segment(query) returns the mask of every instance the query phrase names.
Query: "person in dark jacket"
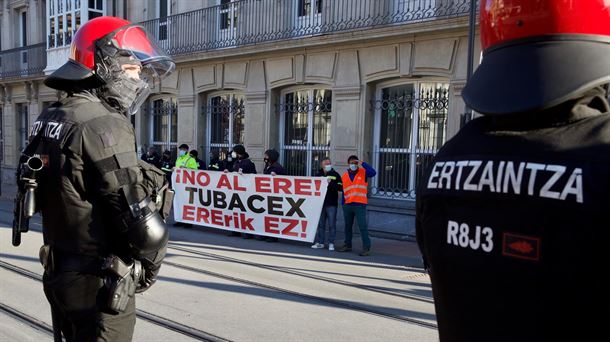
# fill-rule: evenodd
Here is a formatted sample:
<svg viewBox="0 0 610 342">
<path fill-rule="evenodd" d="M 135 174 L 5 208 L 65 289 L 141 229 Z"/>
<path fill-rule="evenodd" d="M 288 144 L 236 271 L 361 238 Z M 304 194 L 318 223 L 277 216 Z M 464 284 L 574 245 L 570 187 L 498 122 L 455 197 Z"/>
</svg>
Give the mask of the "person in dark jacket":
<svg viewBox="0 0 610 342">
<path fill-rule="evenodd" d="M 172 176 L 173 168 L 175 163 L 173 160 L 172 162 L 171 153 L 169 150 L 165 150 L 162 155 L 160 162 L 160 168 L 165 174 L 167 180 L 170 187 L 172 186 Z"/>
<path fill-rule="evenodd" d="M 221 167 L 223 163 L 220 159 L 217 152 L 211 152 L 210 155 L 210 163 L 208 166 L 208 170 L 213 171 L 221 171 L 225 169 Z"/>
<path fill-rule="evenodd" d="M 268 174 L 273 176 L 280 175 L 285 175 L 286 173 L 284 167 L 278 162 L 279 156 L 279 152 L 274 149 L 270 149 L 264 152 L 264 161 L 265 165 L 263 173 Z M 275 237 L 264 237 L 264 240 L 268 242 L 277 242 L 279 238 Z"/>
<path fill-rule="evenodd" d="M 338 195 L 342 190 L 342 182 L 341 175 L 334 170 L 330 158 L 323 159 L 321 164 L 322 168 L 316 175 L 316 177 L 325 177 L 328 182 L 328 187 L 319 221 L 315 244 L 311 246 L 311 248 L 318 249 L 324 248 L 326 227 L 327 223 L 329 228 L 328 249 L 333 252 L 335 248 L 334 243 L 336 235 L 336 221 L 338 202 Z"/>
<path fill-rule="evenodd" d="M 237 157 L 236 153 L 234 154 L 233 150 L 230 150 L 227 154 L 226 158 L 221 162 L 221 170 L 226 171 L 224 172 L 229 172 L 233 171 L 233 165 L 235 164 Z"/>
<path fill-rule="evenodd" d="M 233 149 L 231 156 L 234 161 L 233 168 L 231 171 L 246 174 L 255 174 L 257 173 L 255 165 L 249 158 L 249 154 L 246 151 L 243 145 L 236 145 Z"/>
<path fill-rule="evenodd" d="M 36 209 L 41 214 L 44 245 L 38 255 L 44 267 L 43 289 L 50 304 L 55 341 L 132 341 L 136 319 L 136 292 L 146 291 L 155 281 L 167 248 L 168 231 L 153 197 L 155 190 L 164 188 L 165 179 L 162 171 L 141 160 L 136 151 L 136 136 L 129 117 L 136 113 L 155 85 L 154 81 L 160 81 L 176 67 L 172 60 L 158 49 L 142 27 L 120 18 L 103 16 L 88 21 L 79 28 L 71 43 L 72 55 L 66 62 L 45 79 L 44 84 L 67 95 L 42 111 L 30 131 L 29 142 L 20 159 L 39 156 L 44 160 L 42 169 L 37 172 Z M 19 176 L 16 182 L 20 190 L 24 185 Z M 142 269 L 135 271 L 136 260 L 140 262 Z M 146 75 L 156 75 L 155 80 Z"/>
<path fill-rule="evenodd" d="M 249 159 L 249 155 L 246 151 L 244 145 L 235 145 L 232 152 L 227 159 L 227 165 L 224 172 L 237 172 L 241 174 L 256 174 L 256 168 L 253 162 Z M 249 239 L 254 238 L 252 234 L 243 233 L 241 234 L 237 232 L 231 232 L 229 236 L 237 236 L 241 235 L 245 239 Z M 230 166 L 232 162 L 232 170 L 229 169 Z M 229 157 L 232 159 L 229 161 Z"/>
<path fill-rule="evenodd" d="M 610 80 L 610 1 L 580 1 L 480 0 L 480 34 L 483 53 L 482 62 L 461 92 L 464 103 L 481 115 L 464 126 L 440 150 L 419 182 L 417 191 L 416 236 L 432 286 L 440 342 L 467 341 L 596 341 L 606 333 L 606 315 L 593 313 L 610 300 L 607 281 L 597 279 L 608 264 L 610 181 L 610 106 L 607 100 Z"/>
<path fill-rule="evenodd" d="M 198 151 L 196 150 L 191 150 L 189 153 L 195 160 L 197 164 L 199 170 L 206 170 L 206 165 L 204 161 L 198 158 Z"/>
<path fill-rule="evenodd" d="M 154 166 L 160 168 L 160 157 L 156 150 L 157 149 L 153 146 L 152 146 L 148 148 L 147 153 L 143 154 L 141 157 L 142 160 L 145 161 Z"/>
<path fill-rule="evenodd" d="M 273 175 L 273 176 L 278 175 L 285 175 L 286 172 L 283 166 L 278 162 L 279 156 L 279 152 L 274 149 L 269 150 L 265 151 L 264 158 L 265 167 L 263 173 Z"/>
</svg>

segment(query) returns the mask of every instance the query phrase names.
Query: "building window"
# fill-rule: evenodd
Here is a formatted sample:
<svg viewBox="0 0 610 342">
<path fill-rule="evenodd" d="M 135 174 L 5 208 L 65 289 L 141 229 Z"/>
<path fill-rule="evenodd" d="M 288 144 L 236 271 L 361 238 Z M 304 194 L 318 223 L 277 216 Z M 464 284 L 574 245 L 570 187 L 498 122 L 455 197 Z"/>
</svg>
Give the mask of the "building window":
<svg viewBox="0 0 610 342">
<path fill-rule="evenodd" d="M 47 23 L 47 30 L 48 34 L 47 41 L 48 48 L 67 46 L 71 44 L 74 35 L 81 25 L 81 18 L 85 17 L 89 19 L 104 15 L 105 11 L 104 1 L 100 0 L 88 1 L 89 8 L 81 8 L 81 0 L 51 0 L 47 2 L 47 12 L 48 16 Z"/>
<path fill-rule="evenodd" d="M 309 16 L 313 14 L 318 14 L 322 13 L 322 0 L 297 0 L 298 2 L 298 16 L 301 17 L 305 16 Z"/>
<path fill-rule="evenodd" d="M 235 37 L 237 26 L 238 15 L 237 6 L 237 0 L 220 0 L 219 19 L 218 17 L 219 25 L 219 32 L 221 40 L 229 41 L 227 42 L 230 44 L 234 43 L 232 41 Z"/>
<path fill-rule="evenodd" d="M 280 114 L 281 160 L 288 174 L 293 175 L 308 176 L 315 175 L 320 167 L 320 163 L 323 158 L 329 157 L 331 138 L 332 98 L 332 91 L 327 89 L 313 88 L 306 88 L 297 90 L 284 92 L 279 106 Z"/>
<path fill-rule="evenodd" d="M 373 179 L 372 194 L 379 197 L 414 199 L 417 185 L 435 154 L 445 141 L 446 137 L 448 106 L 448 83 L 438 82 L 416 82 L 399 84 L 382 84 L 377 90 L 375 98 L 371 103 L 375 112 L 375 132 L 374 163 L 379 175 Z"/>
<path fill-rule="evenodd" d="M 159 25 L 157 38 L 160 42 L 168 39 L 168 18 L 167 18 L 170 13 L 170 0 L 157 0 L 157 16 L 159 19 Z"/>
<path fill-rule="evenodd" d="M 16 110 L 18 126 L 19 130 L 18 131 L 18 137 L 19 141 L 18 144 L 20 151 L 24 150 L 28 143 L 29 133 L 28 105 L 24 103 L 16 104 Z"/>
<path fill-rule="evenodd" d="M 207 106 L 203 110 L 207 117 L 207 145 L 204 149 L 209 159 L 212 155 L 217 156 L 222 160 L 227 157 L 227 153 L 235 145 L 240 144 L 244 144 L 245 124 L 245 114 L 244 95 L 233 93 L 225 93 L 227 94 L 214 95 L 209 98 Z"/>
<path fill-rule="evenodd" d="M 177 145 L 177 126 L 178 120 L 177 103 L 171 99 L 155 99 L 150 104 L 150 109 L 149 113 L 151 118 L 150 123 L 150 146 L 156 146 L 160 151 L 169 150 L 175 153 L 174 149 Z"/>
</svg>

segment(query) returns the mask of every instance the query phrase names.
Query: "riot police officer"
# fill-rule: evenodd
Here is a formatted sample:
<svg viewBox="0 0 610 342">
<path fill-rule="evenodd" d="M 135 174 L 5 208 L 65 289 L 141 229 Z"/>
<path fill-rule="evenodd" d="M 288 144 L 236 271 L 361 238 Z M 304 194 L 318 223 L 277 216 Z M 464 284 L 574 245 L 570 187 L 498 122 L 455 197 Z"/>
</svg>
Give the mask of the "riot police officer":
<svg viewBox="0 0 610 342">
<path fill-rule="evenodd" d="M 99 17 L 81 26 L 72 41 L 70 60 L 44 80 L 47 86 L 67 92 L 67 96 L 43 111 L 33 126 L 29 145 L 23 153 L 39 155 L 45 166 L 38 174 L 37 209 L 42 213 L 44 244 L 40 254 L 44 268 L 44 290 L 51 306 L 56 340 L 61 340 L 62 333 L 67 341 L 90 341 L 101 340 L 122 341 L 131 340 L 135 323 L 135 292 L 143 292 L 154 283 L 165 253 L 168 237 L 163 218 L 158 210 L 165 185 L 164 173 L 139 159 L 136 153 L 135 134 L 128 115 L 135 113 L 155 85 L 175 68 L 173 61 L 158 48 L 142 27 L 116 17 Z"/>
<path fill-rule="evenodd" d="M 431 278 L 441 341 L 590 341 L 605 333 L 605 315 L 599 313 L 598 306 L 608 302 L 608 286 L 602 275 L 608 263 L 607 250 L 610 196 L 610 112 L 606 92 L 610 77 L 610 2 L 603 0 L 564 1 L 498 0 L 480 0 L 480 25 L 483 54 L 482 63 L 461 93 L 465 102 L 483 116 L 471 121 L 439 151 L 418 191 L 417 208 L 417 239 Z"/>
</svg>

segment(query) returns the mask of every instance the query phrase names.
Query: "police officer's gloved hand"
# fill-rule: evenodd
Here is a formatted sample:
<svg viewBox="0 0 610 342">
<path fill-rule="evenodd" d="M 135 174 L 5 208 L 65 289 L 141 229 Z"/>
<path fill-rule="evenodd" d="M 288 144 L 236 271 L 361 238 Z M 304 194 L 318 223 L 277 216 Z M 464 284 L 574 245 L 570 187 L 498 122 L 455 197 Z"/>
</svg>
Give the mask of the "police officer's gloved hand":
<svg viewBox="0 0 610 342">
<path fill-rule="evenodd" d="M 149 289 L 156 281 L 157 276 L 159 272 L 163 259 L 166 253 L 167 246 L 165 246 L 161 249 L 155 253 L 144 256 L 137 259 L 142 263 L 143 274 L 138 282 L 136 289 L 136 293 L 141 293 Z"/>
</svg>

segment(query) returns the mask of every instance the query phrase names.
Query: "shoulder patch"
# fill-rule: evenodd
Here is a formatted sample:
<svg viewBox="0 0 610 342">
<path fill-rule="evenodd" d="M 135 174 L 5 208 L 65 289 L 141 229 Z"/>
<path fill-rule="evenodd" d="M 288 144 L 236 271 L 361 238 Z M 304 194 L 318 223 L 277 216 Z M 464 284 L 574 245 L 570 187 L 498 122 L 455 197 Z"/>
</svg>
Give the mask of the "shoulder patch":
<svg viewBox="0 0 610 342">
<path fill-rule="evenodd" d="M 104 131 L 100 136 L 103 144 L 105 148 L 113 147 L 113 146 L 117 145 L 116 140 L 114 136 L 111 131 Z"/>
</svg>

